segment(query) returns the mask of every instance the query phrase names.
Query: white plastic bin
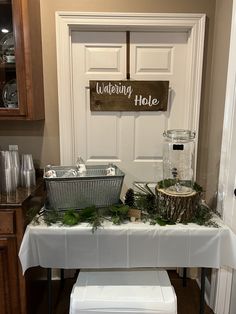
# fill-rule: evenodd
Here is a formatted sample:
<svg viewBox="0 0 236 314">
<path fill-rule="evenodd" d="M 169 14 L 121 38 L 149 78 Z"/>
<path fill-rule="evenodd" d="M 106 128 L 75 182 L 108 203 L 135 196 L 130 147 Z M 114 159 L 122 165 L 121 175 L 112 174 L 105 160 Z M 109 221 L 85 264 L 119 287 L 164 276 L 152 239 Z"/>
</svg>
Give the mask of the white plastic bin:
<svg viewBox="0 0 236 314">
<path fill-rule="evenodd" d="M 139 314 L 143 313 L 148 314 L 177 314 L 177 302 L 174 289 L 165 270 L 161 269 L 129 270 L 82 270 L 79 274 L 76 282 L 72 290 L 70 302 L 70 314 L 86 314 L 90 313 L 109 314 L 128 314 L 132 313 Z"/>
</svg>

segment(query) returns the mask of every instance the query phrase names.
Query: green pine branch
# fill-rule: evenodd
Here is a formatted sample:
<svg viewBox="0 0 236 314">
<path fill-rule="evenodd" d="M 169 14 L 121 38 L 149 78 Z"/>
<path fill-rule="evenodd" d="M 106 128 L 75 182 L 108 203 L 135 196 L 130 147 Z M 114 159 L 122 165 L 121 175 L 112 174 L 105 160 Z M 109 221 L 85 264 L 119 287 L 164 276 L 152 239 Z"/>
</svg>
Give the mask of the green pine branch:
<svg viewBox="0 0 236 314">
<path fill-rule="evenodd" d="M 141 186 L 138 192 L 136 192 L 132 189 L 128 189 L 126 195 L 124 204 L 114 205 L 103 208 L 97 208 L 93 206 L 78 210 L 72 208 L 65 211 L 60 211 L 56 209 L 45 210 L 38 212 L 38 210 L 31 208 L 28 212 L 28 218 L 36 224 L 39 224 L 42 218 L 47 225 L 51 225 L 57 223 L 69 226 L 74 226 L 80 223 L 87 222 L 92 226 L 92 232 L 94 232 L 103 225 L 104 219 L 107 219 L 111 221 L 115 224 L 123 224 L 128 218 L 128 212 L 130 207 L 140 209 L 142 213 L 142 219 L 144 222 L 148 221 L 153 225 L 158 224 L 162 226 L 169 224 L 173 224 L 176 223 L 165 218 L 165 214 L 167 210 L 159 201 L 159 208 L 157 208 L 157 197 L 146 184 Z M 187 221 L 186 223 L 192 222 L 201 225 L 218 227 L 216 223 L 212 219 L 214 213 L 202 200 L 199 196 L 199 203 L 195 215 L 191 221 Z M 203 190 L 201 186 L 196 183 L 194 185 L 194 190 L 200 193 L 200 196 Z M 157 183 L 160 188 L 162 184 L 173 184 L 172 180 L 168 180 L 168 182 L 163 183 L 163 181 Z"/>
</svg>

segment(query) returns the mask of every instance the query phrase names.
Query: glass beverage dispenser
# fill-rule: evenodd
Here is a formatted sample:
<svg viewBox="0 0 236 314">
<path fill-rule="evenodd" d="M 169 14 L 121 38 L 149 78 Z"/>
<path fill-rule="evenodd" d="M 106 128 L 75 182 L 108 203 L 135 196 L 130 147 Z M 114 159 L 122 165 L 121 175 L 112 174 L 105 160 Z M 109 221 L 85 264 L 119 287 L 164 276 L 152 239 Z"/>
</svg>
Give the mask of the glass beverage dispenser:
<svg viewBox="0 0 236 314">
<path fill-rule="evenodd" d="M 164 138 L 163 149 L 163 180 L 164 190 L 168 193 L 175 195 L 185 195 L 189 194 L 193 192 L 194 176 L 195 154 L 195 132 L 188 130 L 174 129 L 172 130 L 168 130 L 163 133 Z"/>
</svg>

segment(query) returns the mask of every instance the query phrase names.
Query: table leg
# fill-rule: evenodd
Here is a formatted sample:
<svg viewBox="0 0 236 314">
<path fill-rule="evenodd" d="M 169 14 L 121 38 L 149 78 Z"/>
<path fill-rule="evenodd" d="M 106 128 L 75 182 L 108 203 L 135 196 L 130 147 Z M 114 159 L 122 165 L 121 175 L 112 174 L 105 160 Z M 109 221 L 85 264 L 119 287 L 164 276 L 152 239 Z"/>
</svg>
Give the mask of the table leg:
<svg viewBox="0 0 236 314">
<path fill-rule="evenodd" d="M 206 268 L 201 268 L 201 283 L 200 300 L 200 312 L 198 313 L 203 314 L 204 314 L 205 304 L 205 282 L 206 272 Z"/>
<path fill-rule="evenodd" d="M 182 278 L 183 287 L 186 287 L 187 285 L 187 269 L 185 266 L 183 269 L 183 280 Z"/>
<path fill-rule="evenodd" d="M 51 268 L 47 268 L 47 277 L 48 293 L 48 314 L 52 314 L 52 270 Z"/>
<path fill-rule="evenodd" d="M 64 287 L 65 282 L 64 269 L 60 269 L 60 286 L 62 290 Z"/>
</svg>

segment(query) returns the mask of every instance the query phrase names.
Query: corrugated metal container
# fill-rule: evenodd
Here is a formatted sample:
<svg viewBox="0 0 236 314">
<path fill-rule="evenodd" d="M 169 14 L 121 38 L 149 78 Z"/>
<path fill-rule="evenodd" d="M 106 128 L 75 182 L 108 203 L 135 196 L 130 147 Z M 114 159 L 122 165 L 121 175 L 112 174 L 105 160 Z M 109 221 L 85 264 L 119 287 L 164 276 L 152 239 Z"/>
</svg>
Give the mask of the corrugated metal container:
<svg viewBox="0 0 236 314">
<path fill-rule="evenodd" d="M 50 208 L 61 210 L 72 208 L 78 209 L 87 207 L 93 205 L 97 207 L 103 207 L 119 203 L 121 190 L 125 174 L 117 167 L 115 166 L 115 176 L 108 176 L 106 170 L 107 166 L 98 165 L 100 166 L 86 166 L 86 175 L 73 177 L 63 177 L 68 170 L 72 169 L 76 170 L 76 167 L 62 166 L 53 166 L 50 168 L 56 172 L 56 177 L 44 177 L 46 184 L 47 195 Z"/>
</svg>

